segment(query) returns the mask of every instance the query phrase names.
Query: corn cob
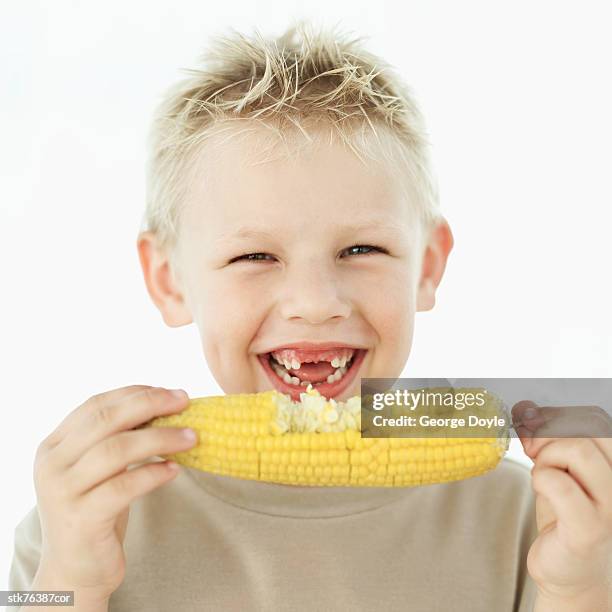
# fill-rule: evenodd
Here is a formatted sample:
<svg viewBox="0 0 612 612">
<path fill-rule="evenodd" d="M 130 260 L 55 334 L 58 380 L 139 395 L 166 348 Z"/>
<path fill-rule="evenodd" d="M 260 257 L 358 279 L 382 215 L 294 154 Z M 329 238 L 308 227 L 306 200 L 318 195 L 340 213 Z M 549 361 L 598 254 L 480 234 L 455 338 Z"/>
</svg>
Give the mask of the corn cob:
<svg viewBox="0 0 612 612">
<path fill-rule="evenodd" d="M 183 465 L 218 474 L 259 481 L 306 486 L 414 486 L 459 480 L 483 474 L 495 468 L 508 448 L 509 438 L 507 427 L 495 437 L 480 437 L 366 438 L 361 435 L 361 398 L 356 396 L 344 402 L 326 399 L 309 386 L 308 391 L 301 394 L 301 402 L 292 402 L 289 396 L 274 390 L 258 393 L 195 398 L 182 413 L 155 418 L 146 425 L 154 427 L 191 427 L 198 435 L 199 443 L 189 450 L 163 456 Z"/>
</svg>

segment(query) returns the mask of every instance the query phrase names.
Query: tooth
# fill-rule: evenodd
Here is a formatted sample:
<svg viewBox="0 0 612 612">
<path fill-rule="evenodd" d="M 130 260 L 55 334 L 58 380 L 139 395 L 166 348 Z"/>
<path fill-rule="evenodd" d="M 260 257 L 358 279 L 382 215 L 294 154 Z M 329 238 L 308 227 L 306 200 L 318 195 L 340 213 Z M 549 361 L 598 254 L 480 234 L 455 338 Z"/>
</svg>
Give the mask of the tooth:
<svg viewBox="0 0 612 612">
<path fill-rule="evenodd" d="M 272 366 L 273 370 L 277 373 L 282 377 L 284 371 L 282 368 L 279 364 L 273 363 Z"/>
<path fill-rule="evenodd" d="M 294 358 L 291 362 L 292 369 L 297 370 L 300 368 L 300 361 Z"/>
<path fill-rule="evenodd" d="M 286 372 L 284 372 L 282 377 L 284 381 L 288 384 L 293 384 L 291 383 L 291 379 L 292 377 Z"/>
<path fill-rule="evenodd" d="M 280 357 L 275 353 L 273 353 L 273 357 L 276 363 L 279 363 L 277 364 L 282 365 L 282 361 Z"/>
<path fill-rule="evenodd" d="M 346 371 L 346 368 L 339 368 L 334 371 L 334 373 L 328 376 L 327 381 L 329 383 L 337 381 L 341 379 Z"/>
<path fill-rule="evenodd" d="M 343 368 L 346 365 L 347 357 L 346 355 L 341 358 L 339 364 L 337 365 Z"/>
<path fill-rule="evenodd" d="M 295 385 L 299 385 L 301 381 L 300 380 L 298 377 L 291 377 L 291 383 Z"/>
<path fill-rule="evenodd" d="M 299 384 L 302 386 L 306 387 L 309 383 L 309 381 L 303 381 Z"/>
<path fill-rule="evenodd" d="M 341 379 L 342 378 L 342 374 L 340 369 L 336 369 L 334 373 L 328 376 L 327 381 L 329 383 L 331 383 Z"/>
<path fill-rule="evenodd" d="M 334 357 L 331 362 L 331 365 L 335 368 L 339 367 L 340 363 L 339 359 L 336 357 Z"/>
<path fill-rule="evenodd" d="M 283 364 L 287 370 L 291 369 L 291 364 L 287 359 L 283 359 Z"/>
</svg>

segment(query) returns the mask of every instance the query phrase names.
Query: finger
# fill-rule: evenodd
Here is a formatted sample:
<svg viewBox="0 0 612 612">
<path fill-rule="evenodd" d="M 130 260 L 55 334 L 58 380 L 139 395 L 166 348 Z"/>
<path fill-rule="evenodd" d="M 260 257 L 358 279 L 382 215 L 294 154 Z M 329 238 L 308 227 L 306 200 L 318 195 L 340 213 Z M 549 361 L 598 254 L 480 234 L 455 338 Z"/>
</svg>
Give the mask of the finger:
<svg viewBox="0 0 612 612">
<path fill-rule="evenodd" d="M 95 409 L 89 411 L 83 420 L 75 425 L 54 450 L 55 460 L 61 466 L 68 467 L 72 465 L 89 449 L 102 440 L 118 432 L 131 429 L 157 416 L 167 415 L 182 411 L 188 406 L 189 396 L 181 389 L 178 395 L 167 389 L 161 388 L 149 388 L 131 395 L 125 396 L 113 404 L 104 403 Z"/>
<path fill-rule="evenodd" d="M 598 523 L 598 516 L 594 505 L 589 499 L 578 483 L 567 473 L 557 468 L 551 467 L 540 468 L 536 466 L 532 471 L 532 484 L 534 491 L 548 500 L 558 518 L 557 525 L 560 535 L 565 543 L 574 544 L 585 550 L 590 549 L 597 536 L 595 527 Z"/>
<path fill-rule="evenodd" d="M 533 435 L 533 432 L 523 426 L 518 426 L 520 427 L 515 427 L 516 432 L 526 454 L 529 454 L 529 451 L 531 443 L 531 439 Z"/>
<path fill-rule="evenodd" d="M 74 423 L 82 417 L 84 413 L 95 409 L 95 407 L 103 403 L 112 404 L 128 396 L 146 389 L 151 389 L 152 387 L 148 385 L 130 385 L 101 393 L 92 396 L 69 413 L 65 417 L 60 423 L 43 441 L 41 445 L 43 445 L 50 449 L 57 445 L 65 436 L 72 427 Z"/>
<path fill-rule="evenodd" d="M 535 402 L 528 400 L 523 400 L 513 405 L 511 412 L 513 425 L 526 454 L 529 455 L 532 443 L 532 439 L 534 432 L 538 426 L 542 425 L 545 421 L 540 415 L 538 406 Z"/>
<path fill-rule="evenodd" d="M 529 456 L 533 459 L 550 441 L 558 439 L 572 439 L 576 438 L 595 439 L 600 438 L 605 441 L 612 434 L 612 430 L 608 430 L 599 413 L 588 407 L 572 407 L 560 407 L 558 415 L 548 420 L 547 423 L 535 429 L 532 433 L 528 451 Z M 609 443 L 602 442 L 606 456 L 610 456 L 608 449 Z"/>
<path fill-rule="evenodd" d="M 538 427 L 538 436 L 542 430 L 542 435 L 548 437 L 568 437 L 572 438 L 585 437 L 608 437 L 612 435 L 612 420 L 599 406 L 573 405 L 574 406 L 540 407 L 539 412 L 546 418 L 546 423 Z"/>
<path fill-rule="evenodd" d="M 524 421 L 531 429 L 526 429 L 522 427 L 515 427 L 523 445 L 526 453 L 533 460 L 541 450 L 552 441 L 561 438 L 582 438 L 607 437 L 612 436 L 612 428 L 609 422 L 609 416 L 598 406 L 569 406 L 551 407 L 537 407 L 538 419 L 529 421 L 525 410 L 522 416 Z M 546 422 L 541 422 L 542 417 Z M 535 423 L 535 428 L 530 424 Z"/>
<path fill-rule="evenodd" d="M 123 471 L 129 466 L 156 456 L 160 456 L 187 450 L 195 446 L 198 442 L 197 433 L 188 428 L 165 427 L 126 431 L 104 439 L 84 454 L 69 470 L 69 480 L 76 494 L 81 494 Z"/>
<path fill-rule="evenodd" d="M 543 425 L 559 414 L 559 410 L 557 407 L 539 406 L 534 402 L 529 400 L 522 400 L 513 406 L 512 411 L 512 417 L 515 428 L 523 426 L 532 431 Z"/>
<path fill-rule="evenodd" d="M 541 450 L 537 457 L 536 464 L 538 468 L 555 467 L 568 472 L 578 483 L 589 497 L 599 505 L 612 509 L 612 471 L 608 462 L 599 448 L 591 439 L 584 438 L 568 439 L 558 439 Z"/>
<path fill-rule="evenodd" d="M 109 479 L 102 484 L 94 488 L 85 495 L 84 502 L 94 516 L 100 520 L 115 520 L 118 514 L 129 506 L 131 502 L 164 484 L 176 476 L 180 468 L 174 461 L 157 461 L 134 468 L 129 469 Z"/>
<path fill-rule="evenodd" d="M 592 440 L 600 449 L 603 455 L 606 459 L 611 469 L 612 469 L 612 439 L 608 438 L 594 437 Z"/>
</svg>

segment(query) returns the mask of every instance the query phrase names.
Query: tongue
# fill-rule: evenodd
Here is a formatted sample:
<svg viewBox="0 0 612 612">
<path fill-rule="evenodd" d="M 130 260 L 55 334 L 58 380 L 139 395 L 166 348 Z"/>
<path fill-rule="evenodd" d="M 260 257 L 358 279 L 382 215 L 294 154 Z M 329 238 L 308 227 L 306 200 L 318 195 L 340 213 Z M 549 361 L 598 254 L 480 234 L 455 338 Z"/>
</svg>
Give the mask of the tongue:
<svg viewBox="0 0 612 612">
<path fill-rule="evenodd" d="M 306 381 L 314 383 L 326 381 L 327 377 L 335 372 L 336 368 L 333 367 L 330 362 L 324 361 L 316 363 L 302 363 L 299 369 L 296 370 L 292 369 L 288 371 L 293 375 L 297 377 L 302 381 Z"/>
</svg>

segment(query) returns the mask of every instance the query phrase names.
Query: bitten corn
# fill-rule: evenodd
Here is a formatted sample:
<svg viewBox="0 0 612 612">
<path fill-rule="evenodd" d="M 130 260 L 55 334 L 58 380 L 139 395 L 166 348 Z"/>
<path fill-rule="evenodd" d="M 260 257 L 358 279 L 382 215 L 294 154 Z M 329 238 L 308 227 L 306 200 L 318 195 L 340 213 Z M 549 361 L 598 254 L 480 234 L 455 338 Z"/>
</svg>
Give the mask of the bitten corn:
<svg viewBox="0 0 612 612">
<path fill-rule="evenodd" d="M 318 486 L 413 486 L 459 480 L 483 474 L 495 468 L 508 448 L 509 440 L 508 430 L 498 431 L 495 437 L 364 438 L 361 434 L 361 398 L 356 396 L 344 402 L 329 401 L 309 385 L 308 391 L 301 394 L 301 402 L 292 402 L 289 396 L 274 390 L 253 394 L 240 394 L 192 399 L 188 407 L 182 413 L 154 418 L 148 425 L 155 427 L 190 427 L 198 433 L 199 443 L 189 450 L 164 456 L 183 465 L 218 474 L 273 483 Z"/>
</svg>

